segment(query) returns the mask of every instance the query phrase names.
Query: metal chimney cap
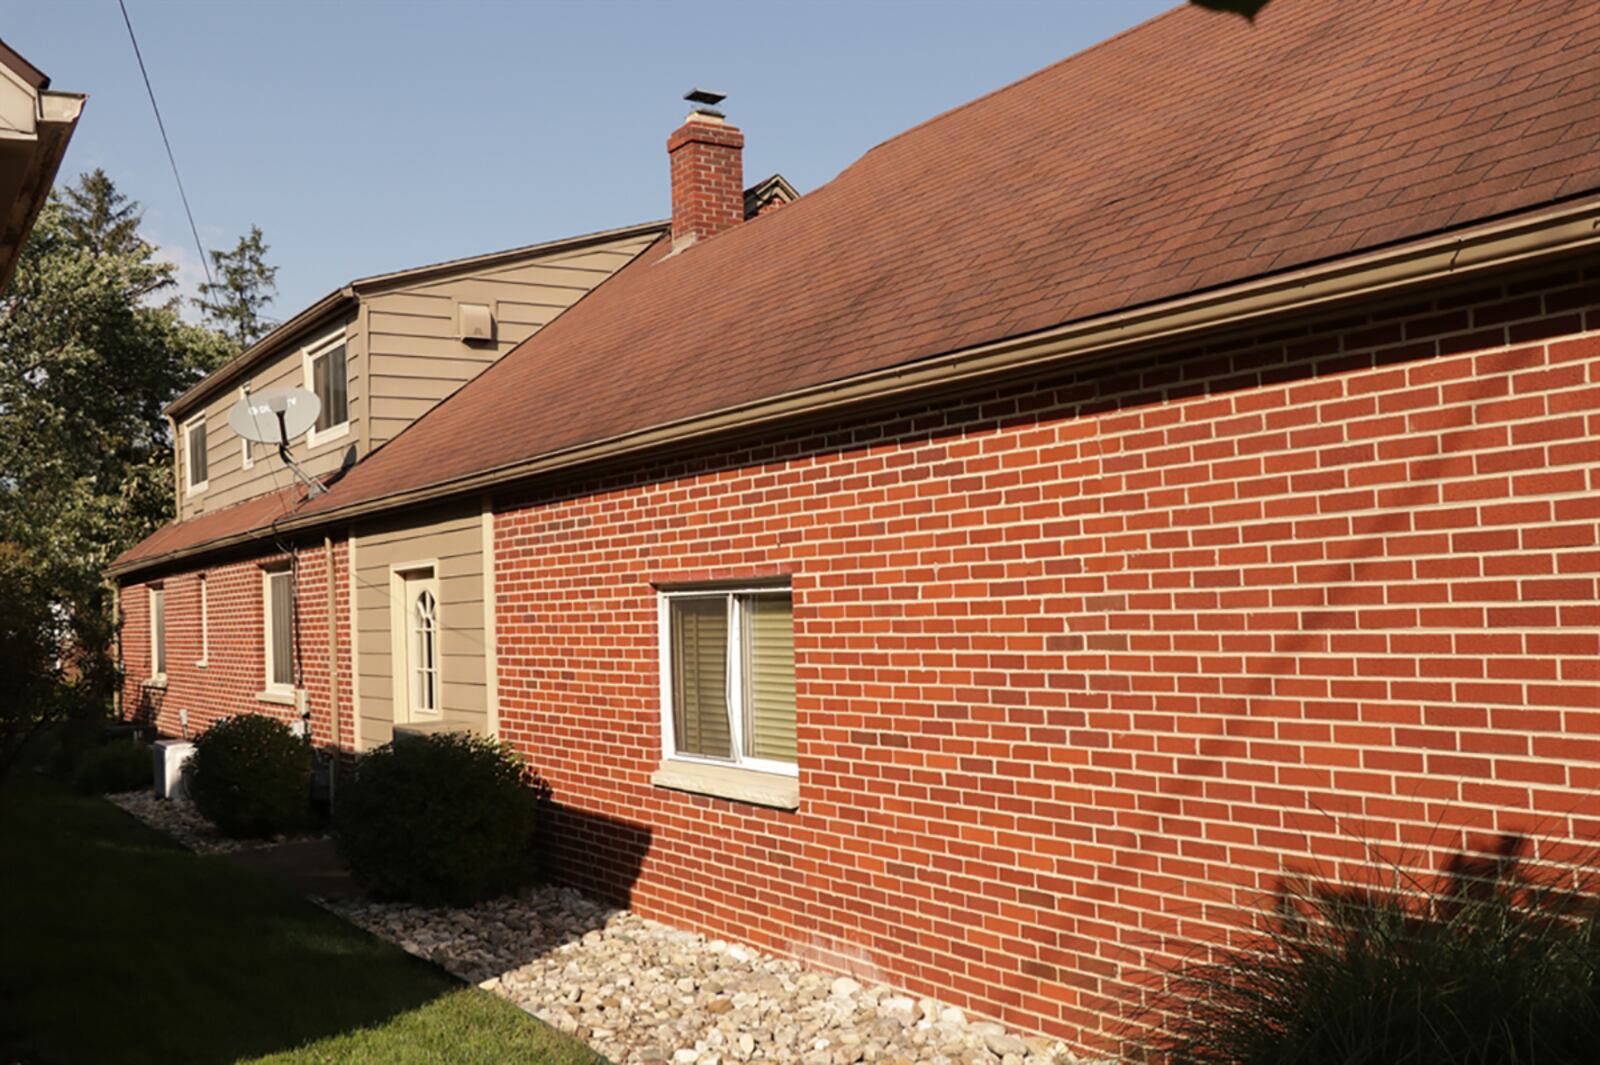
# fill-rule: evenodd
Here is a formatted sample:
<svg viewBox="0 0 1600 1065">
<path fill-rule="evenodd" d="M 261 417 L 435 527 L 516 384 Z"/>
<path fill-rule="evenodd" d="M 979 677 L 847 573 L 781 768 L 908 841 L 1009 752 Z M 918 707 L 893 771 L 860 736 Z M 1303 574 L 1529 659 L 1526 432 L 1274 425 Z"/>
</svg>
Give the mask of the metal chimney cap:
<svg viewBox="0 0 1600 1065">
<path fill-rule="evenodd" d="M 714 109 L 725 99 L 727 94 L 693 87 L 689 92 L 685 93 L 683 98 L 695 105 L 694 110 L 698 112 L 722 117 L 721 112 Z"/>
</svg>

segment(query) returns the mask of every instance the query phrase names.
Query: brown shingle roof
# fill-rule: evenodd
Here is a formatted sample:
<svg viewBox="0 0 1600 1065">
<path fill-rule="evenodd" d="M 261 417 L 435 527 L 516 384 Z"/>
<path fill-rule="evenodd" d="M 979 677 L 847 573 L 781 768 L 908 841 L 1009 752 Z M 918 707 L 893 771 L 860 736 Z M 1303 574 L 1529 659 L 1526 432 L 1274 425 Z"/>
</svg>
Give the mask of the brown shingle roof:
<svg viewBox="0 0 1600 1065">
<path fill-rule="evenodd" d="M 168 522 L 113 561 L 111 565 L 114 570 L 132 564 L 161 558 L 197 545 L 226 540 L 244 533 L 268 532 L 274 520 L 290 512 L 304 497 L 304 491 L 297 487 L 272 491 L 237 504 L 211 511 L 183 522 Z"/>
<path fill-rule="evenodd" d="M 1253 24 L 1185 6 L 884 142 L 813 194 L 673 257 L 659 244 L 362 463 L 302 513 L 373 500 L 597 440 L 878 369 L 1408 239 L 1600 189 L 1600 6 L 1585 2 L 1324 3 L 1319 0 L 1276 0 Z"/>
</svg>

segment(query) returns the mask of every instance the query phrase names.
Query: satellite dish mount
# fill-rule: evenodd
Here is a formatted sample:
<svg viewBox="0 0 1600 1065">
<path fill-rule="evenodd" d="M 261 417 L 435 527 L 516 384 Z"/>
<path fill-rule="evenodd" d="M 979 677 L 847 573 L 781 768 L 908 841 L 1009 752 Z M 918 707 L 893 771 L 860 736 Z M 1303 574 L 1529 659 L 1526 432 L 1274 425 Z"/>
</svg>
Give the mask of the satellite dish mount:
<svg viewBox="0 0 1600 1065">
<path fill-rule="evenodd" d="M 289 451 L 290 442 L 311 429 L 315 424 L 322 404 L 314 393 L 301 388 L 284 388 L 243 395 L 229 411 L 229 426 L 243 439 L 276 446 L 281 459 L 307 488 L 310 496 L 314 497 L 327 491 L 325 486 L 305 472 L 294 460 Z"/>
</svg>

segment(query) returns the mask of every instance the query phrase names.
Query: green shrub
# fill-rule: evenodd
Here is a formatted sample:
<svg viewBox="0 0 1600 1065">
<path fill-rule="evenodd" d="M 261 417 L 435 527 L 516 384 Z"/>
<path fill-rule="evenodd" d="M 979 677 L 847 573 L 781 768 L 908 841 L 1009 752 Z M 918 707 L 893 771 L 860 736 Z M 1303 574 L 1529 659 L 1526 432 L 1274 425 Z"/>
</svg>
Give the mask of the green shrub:
<svg viewBox="0 0 1600 1065">
<path fill-rule="evenodd" d="M 52 695 L 49 713 L 59 724 L 56 735 L 56 742 L 50 753 L 47 764 L 50 773 L 60 779 L 69 780 L 73 778 L 79 764 L 84 757 L 99 747 L 109 718 L 106 706 L 99 700 L 81 697 L 78 691 L 68 686 L 61 686 Z"/>
<path fill-rule="evenodd" d="M 534 847 L 539 801 L 526 769 L 511 748 L 491 740 L 457 733 L 402 739 L 371 752 L 359 762 L 352 777 L 340 783 L 336 811 L 338 846 L 357 881 L 379 896 L 429 903 L 463 904 L 511 891 L 531 881 L 538 871 Z"/>
<path fill-rule="evenodd" d="M 1177 973 L 1153 1035 L 1139 1039 L 1139 1057 L 1180 1065 L 1392 1065 L 1546 1065 L 1594 1061 L 1600 1042 L 1600 910 L 1591 877 L 1572 865 L 1519 861 L 1520 838 L 1507 836 L 1499 853 L 1489 857 L 1457 856 L 1447 876 L 1425 883 L 1401 873 L 1401 887 L 1375 890 L 1320 885 L 1284 896 L 1258 941 Z"/>
<path fill-rule="evenodd" d="M 72 781 L 75 790 L 88 794 L 99 794 L 123 792 L 152 787 L 153 781 L 153 760 L 151 747 L 135 740 L 119 740 L 91 749 L 79 759 Z"/>
<path fill-rule="evenodd" d="M 281 722 L 260 715 L 243 714 L 215 723 L 195 740 L 195 750 L 188 764 L 188 791 L 199 812 L 230 837 L 269 837 L 303 825 L 310 816 L 311 757 L 308 745 Z"/>
</svg>

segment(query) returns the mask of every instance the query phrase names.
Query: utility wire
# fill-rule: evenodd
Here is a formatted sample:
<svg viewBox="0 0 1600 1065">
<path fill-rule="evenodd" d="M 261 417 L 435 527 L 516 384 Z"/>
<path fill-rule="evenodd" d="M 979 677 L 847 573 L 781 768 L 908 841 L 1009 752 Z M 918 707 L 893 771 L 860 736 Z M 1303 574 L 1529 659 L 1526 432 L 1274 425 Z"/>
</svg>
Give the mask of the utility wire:
<svg viewBox="0 0 1600 1065">
<path fill-rule="evenodd" d="M 198 233 L 170 142 L 128 13 L 124 0 L 118 0 L 119 5 L 152 107 L 177 185 L 181 200 L 200 256 L 200 260 L 209 285 L 214 283 L 209 267 L 208 257 Z"/>
</svg>

